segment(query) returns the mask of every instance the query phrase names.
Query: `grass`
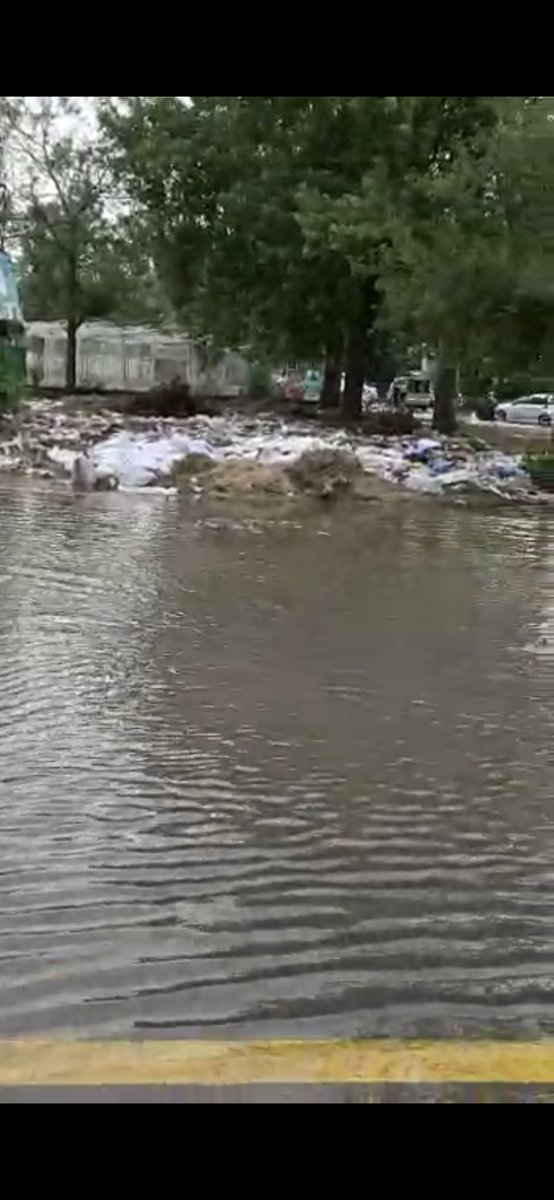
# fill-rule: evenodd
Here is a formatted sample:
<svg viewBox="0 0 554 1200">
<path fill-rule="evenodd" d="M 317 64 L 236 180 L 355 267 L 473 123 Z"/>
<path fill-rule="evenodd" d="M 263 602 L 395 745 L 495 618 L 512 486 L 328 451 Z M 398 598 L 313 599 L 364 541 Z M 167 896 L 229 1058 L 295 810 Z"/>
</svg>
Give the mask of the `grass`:
<svg viewBox="0 0 554 1200">
<path fill-rule="evenodd" d="M 524 455 L 523 462 L 528 472 L 535 487 L 543 491 L 554 492 L 554 448 L 545 449 L 544 446 L 541 452 L 529 452 Z"/>
<path fill-rule="evenodd" d="M 176 486 L 181 485 L 185 487 L 190 483 L 191 479 L 208 471 L 213 470 L 215 464 L 209 456 L 198 452 L 194 452 L 185 456 L 174 464 L 169 473 L 171 482 Z"/>
</svg>

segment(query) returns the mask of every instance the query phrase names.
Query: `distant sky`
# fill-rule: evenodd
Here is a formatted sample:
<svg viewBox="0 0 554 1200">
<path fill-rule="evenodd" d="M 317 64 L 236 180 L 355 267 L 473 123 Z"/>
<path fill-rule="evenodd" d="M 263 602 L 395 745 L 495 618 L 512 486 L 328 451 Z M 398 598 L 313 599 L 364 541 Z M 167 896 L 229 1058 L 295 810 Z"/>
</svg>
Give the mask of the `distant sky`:
<svg viewBox="0 0 554 1200">
<path fill-rule="evenodd" d="M 85 141 L 94 137 L 98 129 L 96 117 L 95 104 L 96 97 L 70 97 L 79 106 L 80 112 L 78 118 L 60 118 L 56 125 L 61 134 L 70 134 L 76 136 Z M 34 101 L 42 98 L 30 97 L 24 97 L 32 107 Z M 57 100 L 56 96 L 49 99 Z"/>
<path fill-rule="evenodd" d="M 95 109 L 95 97 L 70 97 L 78 104 L 79 112 L 77 116 L 62 116 L 57 119 L 54 127 L 56 132 L 59 136 L 70 135 L 81 141 L 86 142 L 92 140 L 96 135 L 98 128 Z M 23 183 L 25 174 L 24 159 L 8 141 L 5 156 L 4 168 L 5 180 L 12 191 L 16 191 Z M 42 97 L 23 97 L 31 110 L 37 107 Z M 51 97 L 54 101 L 59 98 Z"/>
</svg>

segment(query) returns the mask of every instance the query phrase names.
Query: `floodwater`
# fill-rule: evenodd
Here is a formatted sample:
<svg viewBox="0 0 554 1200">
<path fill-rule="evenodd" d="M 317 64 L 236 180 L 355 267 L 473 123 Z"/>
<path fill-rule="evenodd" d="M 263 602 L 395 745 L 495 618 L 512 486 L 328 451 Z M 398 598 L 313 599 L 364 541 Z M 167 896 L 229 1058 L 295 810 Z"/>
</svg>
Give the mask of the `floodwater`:
<svg viewBox="0 0 554 1200">
<path fill-rule="evenodd" d="M 356 516 L 324 510 L 302 522 L 205 519 L 173 497 L 104 494 L 74 499 L 66 491 L 0 481 L 0 1036 L 62 1032 L 103 1037 L 448 1036 L 536 1037 L 554 1034 L 554 701 L 554 526 L 542 516 L 479 514 L 432 505 L 373 506 Z"/>
</svg>

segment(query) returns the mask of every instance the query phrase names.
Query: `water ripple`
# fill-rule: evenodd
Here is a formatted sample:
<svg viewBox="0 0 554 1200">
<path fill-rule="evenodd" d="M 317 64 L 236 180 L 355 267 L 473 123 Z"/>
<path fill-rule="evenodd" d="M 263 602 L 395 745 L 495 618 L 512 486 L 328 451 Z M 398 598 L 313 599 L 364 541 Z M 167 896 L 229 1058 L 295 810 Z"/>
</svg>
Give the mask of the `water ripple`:
<svg viewBox="0 0 554 1200">
<path fill-rule="evenodd" d="M 99 495 L 75 502 L 64 493 L 3 484 L 0 495 L 0 1036 L 59 1030 L 101 1035 L 270 1035 L 535 1036 L 554 1033 L 554 810 L 552 798 L 553 532 L 546 519 L 497 518 L 441 509 L 307 517 L 305 522 L 225 520 L 140 496 Z"/>
</svg>

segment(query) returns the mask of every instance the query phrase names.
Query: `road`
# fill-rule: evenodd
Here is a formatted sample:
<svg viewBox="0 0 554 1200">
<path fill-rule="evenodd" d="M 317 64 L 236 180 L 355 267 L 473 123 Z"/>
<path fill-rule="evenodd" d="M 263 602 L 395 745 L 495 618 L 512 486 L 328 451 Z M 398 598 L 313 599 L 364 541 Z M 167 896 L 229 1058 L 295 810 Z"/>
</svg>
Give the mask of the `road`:
<svg viewBox="0 0 554 1200">
<path fill-rule="evenodd" d="M 487 1085 L 478 1088 L 465 1085 L 441 1087 L 416 1084 L 406 1085 L 384 1085 L 380 1087 L 355 1085 L 316 1086 L 312 1085 L 264 1085 L 241 1087 L 215 1088 L 208 1086 L 140 1088 L 136 1087 L 58 1088 L 20 1088 L 0 1089 L 0 1104 L 69 1104 L 292 1104 L 403 1104 L 426 1103 L 481 1104 L 487 1103 L 516 1104 L 554 1103 L 554 1087 L 544 1088 L 528 1085 L 519 1088 Z"/>
</svg>

